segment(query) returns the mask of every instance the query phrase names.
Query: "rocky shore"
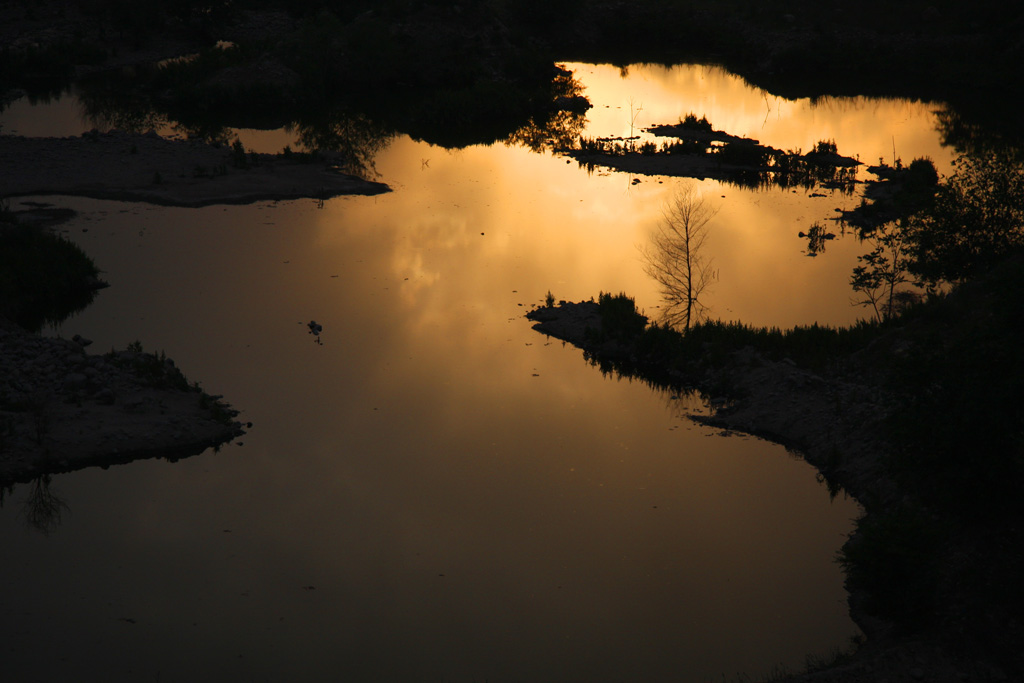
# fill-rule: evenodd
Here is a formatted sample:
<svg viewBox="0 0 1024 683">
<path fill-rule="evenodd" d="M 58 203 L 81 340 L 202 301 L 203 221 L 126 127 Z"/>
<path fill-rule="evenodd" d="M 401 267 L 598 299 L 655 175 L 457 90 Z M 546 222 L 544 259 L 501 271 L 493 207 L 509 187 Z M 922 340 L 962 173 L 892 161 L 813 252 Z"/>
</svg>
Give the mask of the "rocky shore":
<svg viewBox="0 0 1024 683">
<path fill-rule="evenodd" d="M 31 334 L 0 318 L 0 485 L 29 481 L 41 475 L 70 471 L 93 465 L 106 466 L 146 457 L 182 458 L 228 442 L 243 433 L 243 425 L 234 419 L 238 411 L 188 383 L 171 360 L 135 348 L 101 355 L 86 353 L 87 340 L 50 338 Z"/>
</svg>

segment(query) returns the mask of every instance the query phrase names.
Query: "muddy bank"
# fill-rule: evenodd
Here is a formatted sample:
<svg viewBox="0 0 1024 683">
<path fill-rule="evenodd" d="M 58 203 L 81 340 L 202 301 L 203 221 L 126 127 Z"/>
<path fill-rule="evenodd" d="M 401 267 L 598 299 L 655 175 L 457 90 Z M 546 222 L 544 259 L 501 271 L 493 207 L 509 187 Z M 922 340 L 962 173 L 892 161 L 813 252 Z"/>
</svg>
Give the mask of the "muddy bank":
<svg viewBox="0 0 1024 683">
<path fill-rule="evenodd" d="M 237 413 L 228 405 L 190 385 L 171 360 L 134 349 L 100 355 L 86 353 L 87 341 L 34 336 L 0 317 L 0 486 L 27 481 L 44 474 L 71 471 L 94 465 L 106 466 L 142 458 L 161 457 L 175 459 L 201 453 L 210 447 L 224 444 L 243 433 L 243 425 L 234 419 Z"/>
<path fill-rule="evenodd" d="M 678 390 L 696 390 L 709 399 L 714 414 L 691 419 L 716 427 L 752 434 L 783 444 L 813 465 L 832 494 L 852 494 L 864 507 L 866 514 L 846 545 L 864 543 L 863 523 L 887 519 L 898 510 L 922 509 L 929 524 L 943 526 L 946 522 L 925 508 L 893 475 L 888 463 L 894 446 L 886 437 L 885 421 L 902 408 L 899 401 L 876 378 L 850 367 L 823 374 L 803 368 L 788 359 L 774 360 L 749 347 L 713 358 L 717 350 L 705 347 L 705 354 L 682 369 L 662 365 L 657 353 L 648 358 L 637 344 L 617 339 L 603 328 L 601 307 L 593 301 L 539 308 L 527 314 L 537 331 L 577 345 L 592 362 Z M 855 653 L 825 664 L 823 669 L 788 679 L 826 683 L 894 681 L 1011 681 L 1001 662 L 970 644 L 987 633 L 971 633 L 967 624 L 942 615 L 931 628 L 916 629 L 881 618 L 871 606 L 878 596 L 847 575 L 850 614 L 867 638 Z M 941 578 L 936 583 L 935 608 L 943 613 L 960 611 L 998 613 L 998 608 L 987 603 L 986 587 L 963 584 L 973 558 L 987 556 L 989 550 L 971 536 L 954 533 L 934 543 Z M 887 579 L 894 591 L 912 591 L 912 576 L 893 575 Z M 1013 625 L 1004 622 L 997 628 L 1007 640 L 1014 638 Z M 879 344 L 907 347 L 906 340 L 899 337 Z M 931 569 L 921 565 L 915 570 L 923 574 Z M 901 546 L 895 552 L 915 552 Z M 888 353 L 876 347 L 872 353 Z"/>
<path fill-rule="evenodd" d="M 192 140 L 165 139 L 155 133 L 139 134 L 112 131 L 105 133 L 94 132 L 71 138 L 28 138 L 17 136 L 0 136 L 0 187 L 5 197 L 40 195 L 66 195 L 187 207 L 196 207 L 217 204 L 242 204 L 260 201 L 310 198 L 323 200 L 342 195 L 373 195 L 389 191 L 388 185 L 363 179 L 337 171 L 344 159 L 334 154 L 320 154 L 315 156 L 254 154 Z"/>
</svg>

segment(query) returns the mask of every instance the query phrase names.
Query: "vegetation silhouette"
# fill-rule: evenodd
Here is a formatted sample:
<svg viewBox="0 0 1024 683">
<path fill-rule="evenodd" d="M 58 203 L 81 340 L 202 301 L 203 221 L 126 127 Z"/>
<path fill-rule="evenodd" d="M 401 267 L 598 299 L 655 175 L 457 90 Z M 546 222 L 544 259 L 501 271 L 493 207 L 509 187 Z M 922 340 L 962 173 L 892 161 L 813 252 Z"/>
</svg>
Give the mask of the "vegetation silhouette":
<svg viewBox="0 0 1024 683">
<path fill-rule="evenodd" d="M 861 265 L 856 266 L 851 277 L 851 287 L 861 298 L 854 301 L 855 305 L 870 307 L 878 321 L 894 318 L 901 306 L 916 300 L 912 292 L 898 290 L 900 286 L 909 281 L 908 269 L 911 261 L 908 251 L 907 236 L 903 224 L 899 222 L 887 224 L 875 229 L 867 239 L 875 247 L 872 251 L 857 258 Z"/>
<path fill-rule="evenodd" d="M 379 175 L 376 171 L 375 160 L 378 154 L 387 148 L 395 137 L 395 133 L 384 126 L 360 114 L 338 110 L 320 113 L 319 118 L 296 121 L 287 129 L 296 135 L 297 143 L 306 150 L 328 150 L 342 153 L 344 159 L 342 168 L 345 172 L 364 177 L 375 177 Z"/>
<path fill-rule="evenodd" d="M 933 633 L 952 638 L 968 653 L 984 653 L 1011 671 L 1021 671 L 1019 630 L 1004 626 L 1024 609 L 1019 577 L 1024 568 L 1024 502 L 1018 494 L 1024 483 L 1024 443 L 1019 428 L 1024 419 L 1018 388 L 1024 384 L 1019 341 L 1024 338 L 1020 301 L 1024 286 L 1024 237 L 1020 197 L 1021 170 L 1011 154 L 962 159 L 935 192 L 936 201 L 911 216 L 861 231 L 875 247 L 853 276 L 876 318 L 840 329 L 816 326 L 779 330 L 715 321 L 698 322 L 685 332 L 659 324 L 620 326 L 618 336 L 596 339 L 584 347 L 585 358 L 605 371 L 660 386 L 697 389 L 706 396 L 736 397 L 737 376 L 746 366 L 736 358 L 756 356 L 810 370 L 839 383 L 862 382 L 892 407 L 882 426 L 888 449 L 880 464 L 902 493 L 893 505 L 872 503 L 838 557 L 865 611 L 892 621 L 904 633 Z M 921 302 L 900 301 L 900 285 L 916 280 L 927 287 Z M 623 294 L 616 298 L 625 310 L 633 301 Z"/>
<path fill-rule="evenodd" d="M 705 250 L 709 224 L 717 212 L 699 192 L 694 184 L 685 183 L 678 186 L 664 208 L 662 219 L 650 238 L 650 245 L 641 249 L 647 274 L 659 283 L 666 306 L 662 312 L 662 322 L 673 327 L 681 327 L 684 332 L 689 330 L 693 324 L 705 318 L 708 310 L 703 296 L 719 276 Z"/>
<path fill-rule="evenodd" d="M 95 296 L 96 290 L 106 285 L 98 279 L 99 270 L 90 258 L 75 244 L 41 226 L 20 223 L 13 212 L 0 209 L 0 314 L 30 331 L 37 332 L 47 324 L 55 325 L 89 305 Z"/>
<path fill-rule="evenodd" d="M 802 238 L 807 240 L 807 248 L 804 253 L 809 256 L 814 257 L 825 252 L 826 248 L 828 242 L 836 238 L 835 233 L 831 232 L 820 221 L 816 221 L 811 224 L 806 232 L 802 231 L 798 232 L 798 237 Z"/>
<path fill-rule="evenodd" d="M 924 210 L 913 215 L 907 224 L 912 261 L 909 269 L 927 283 L 962 282 L 990 270 L 996 264 L 1024 247 L 1024 158 L 1018 150 L 1009 149 L 1002 151 L 982 151 L 977 155 L 962 155 L 954 164 L 954 172 L 938 189 L 931 204 Z"/>
<path fill-rule="evenodd" d="M 180 134 L 221 145 L 230 145 L 237 128 L 283 128 L 296 134 L 295 148 L 308 152 L 327 151 L 345 154 L 345 171 L 368 178 L 375 177 L 374 158 L 400 133 L 449 148 L 497 142 L 524 146 L 538 153 L 558 148 L 577 138 L 585 123 L 585 111 L 590 106 L 571 72 L 549 63 L 529 69 L 516 84 L 484 80 L 461 85 L 445 83 L 435 88 L 376 89 L 367 94 L 340 84 L 309 86 L 283 77 L 255 82 L 246 69 L 286 70 L 282 63 L 272 67 L 239 48 L 213 48 L 192 59 L 139 67 L 129 72 L 107 72 L 81 81 L 78 96 L 83 104 L 84 115 L 99 128 L 118 128 L 137 133 L 168 128 Z"/>
<path fill-rule="evenodd" d="M 698 121 L 692 113 L 678 124 L 656 126 L 647 130 L 659 136 L 676 138 L 659 145 L 651 140 L 636 145 L 638 137 L 622 138 L 580 138 L 575 145 L 560 150 L 591 171 L 600 165 L 616 170 L 702 179 L 711 177 L 742 188 L 756 190 L 802 188 L 809 190 L 822 187 L 852 195 L 856 182 L 857 160 L 839 155 L 834 141 L 819 141 L 811 151 L 805 154 L 800 150 L 783 151 L 751 140 L 711 129 L 706 117 Z"/>
<path fill-rule="evenodd" d="M 860 203 L 856 208 L 841 213 L 841 224 L 854 227 L 863 235 L 869 235 L 878 226 L 903 219 L 930 207 L 938 190 L 939 176 L 933 161 L 928 158 L 916 158 L 906 167 L 898 157 L 892 167 L 880 159 L 878 166 L 870 166 L 867 170 L 876 176 L 877 180 L 868 182 Z"/>
</svg>

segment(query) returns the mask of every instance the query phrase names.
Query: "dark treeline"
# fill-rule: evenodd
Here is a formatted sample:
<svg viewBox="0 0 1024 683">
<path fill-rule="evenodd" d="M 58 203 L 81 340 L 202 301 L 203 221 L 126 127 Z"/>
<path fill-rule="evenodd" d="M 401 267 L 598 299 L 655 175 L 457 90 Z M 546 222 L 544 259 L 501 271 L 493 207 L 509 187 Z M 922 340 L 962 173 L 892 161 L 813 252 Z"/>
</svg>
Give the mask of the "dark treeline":
<svg viewBox="0 0 1024 683">
<path fill-rule="evenodd" d="M 965 125 L 1014 131 L 1016 94 L 1024 88 L 1018 64 L 1024 59 L 1024 9 L 991 0 L 968 3 L 938 0 L 896 3 L 867 0 L 853 8 L 843 2 L 707 0 L 653 0 L 646 2 L 559 0 L 373 0 L 172 0 L 160 3 L 107 0 L 37 2 L 0 2 L 8 29 L 0 42 L 0 91 L 15 87 L 44 92 L 92 70 L 123 61 L 126 53 L 173 40 L 204 56 L 198 63 L 160 76 L 122 73 L 111 88 L 123 92 L 126 78 L 169 97 L 166 108 L 182 110 L 202 100 L 221 117 L 239 118 L 241 112 L 267 126 L 295 117 L 294 110 L 342 103 L 389 127 L 442 144 L 490 143 L 551 114 L 552 65 L 561 59 L 624 64 L 646 61 L 718 63 L 776 94 L 792 97 L 854 94 L 905 96 L 951 102 Z M 46 40 L 32 40 L 32 25 L 66 22 Z M 214 43 L 229 39 L 236 48 L 209 55 Z"/>
</svg>

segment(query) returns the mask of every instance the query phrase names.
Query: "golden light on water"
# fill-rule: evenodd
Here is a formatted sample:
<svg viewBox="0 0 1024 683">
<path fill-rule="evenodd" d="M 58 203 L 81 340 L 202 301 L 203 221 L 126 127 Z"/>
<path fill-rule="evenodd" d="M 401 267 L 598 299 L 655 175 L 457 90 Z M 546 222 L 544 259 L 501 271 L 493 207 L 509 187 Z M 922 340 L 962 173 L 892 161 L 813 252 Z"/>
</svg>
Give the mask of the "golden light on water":
<svg viewBox="0 0 1024 683">
<path fill-rule="evenodd" d="M 519 303 L 534 305 L 550 290 L 558 299 L 585 300 L 603 291 L 628 292 L 654 318 L 661 303 L 656 286 L 644 272 L 640 249 L 662 216 L 662 208 L 678 183 L 691 181 L 675 178 L 634 176 L 603 171 L 589 172 L 557 156 L 498 146 L 449 151 L 399 137 L 377 160 L 377 170 L 396 192 L 361 206 L 349 201 L 330 205 L 317 221 L 325 241 L 342 226 L 387 235 L 393 275 L 413 319 L 436 321 L 461 315 L 500 318 L 493 305 L 516 292 Z M 943 171 L 951 155 L 939 145 L 931 106 L 900 101 L 834 100 L 794 102 L 766 96 L 725 71 L 703 67 L 632 67 L 626 81 L 616 68 L 571 64 L 595 107 L 588 114 L 588 135 L 629 134 L 629 97 L 638 109 L 636 128 L 674 122 L 691 111 L 707 116 L 714 127 L 784 149 L 810 149 L 818 140 L 835 139 L 841 153 L 869 160 L 886 152 L 894 135 L 907 158 L 931 157 Z M 750 191 L 714 181 L 702 181 L 701 191 L 718 211 L 711 225 L 708 250 L 720 274 L 708 297 L 712 317 L 761 325 L 846 324 L 866 313 L 850 305 L 849 276 L 859 254 L 867 250 L 851 236 L 830 241 L 825 254 L 809 259 L 797 234 L 815 222 L 824 223 L 839 237 L 842 228 L 832 222 L 840 208 L 853 208 L 861 199 L 831 191 L 779 190 Z M 452 296 L 468 298 L 459 311 L 450 310 Z"/>
<path fill-rule="evenodd" d="M 742 78 L 716 67 L 693 65 L 674 66 L 646 65 L 629 67 L 629 79 L 621 78 L 617 67 L 570 63 L 569 67 L 586 85 L 585 93 L 596 106 L 588 116 L 602 135 L 629 135 L 631 114 L 640 109 L 634 126 L 637 130 L 655 125 L 674 123 L 689 113 L 707 117 L 715 129 L 756 140 L 779 149 L 809 151 L 820 140 L 835 140 L 841 154 L 858 158 L 867 164 L 876 164 L 880 158 L 893 165 L 893 147 L 905 164 L 922 155 L 934 160 L 941 174 L 948 171 L 952 153 L 940 146 L 935 129 L 935 113 L 942 105 L 898 99 L 880 99 L 861 97 L 826 97 L 815 99 L 788 100 L 749 86 Z"/>
<path fill-rule="evenodd" d="M 831 502 L 810 467 L 775 444 L 718 433 L 685 420 L 690 404 L 642 385 L 603 377 L 573 350 L 532 331 L 522 315 L 548 293 L 572 301 L 624 290 L 655 316 L 660 295 L 639 253 L 679 180 L 586 170 L 560 157 L 501 145 L 449 151 L 399 136 L 375 162 L 393 193 L 368 197 L 189 210 L 59 198 L 82 213 L 66 228 L 113 285 L 56 332 L 88 336 L 101 351 L 140 340 L 147 349 L 162 349 L 206 388 L 229 398 L 253 424 L 244 446 L 175 463 L 153 462 L 70 475 L 63 483 L 75 511 L 69 532 L 11 553 L 29 560 L 0 567 L 6 585 L 26 585 L 19 646 L 48 649 L 55 620 L 120 643 L 124 604 L 141 610 L 128 656 L 140 664 L 172 649 L 190 653 L 167 664 L 166 676 L 186 680 L 195 665 L 224 679 L 286 678 L 302 660 L 311 680 L 373 679 L 704 681 L 802 663 L 808 652 L 825 653 L 857 631 L 847 615 L 841 573 L 832 558 L 858 509 L 849 499 Z M 858 101 L 791 102 L 765 95 L 724 72 L 700 67 L 632 67 L 627 80 L 613 67 L 572 65 L 592 102 L 588 135 L 628 135 L 632 97 L 637 127 L 672 122 L 692 111 L 723 130 L 781 148 L 809 148 L 820 139 L 835 138 L 840 152 L 873 162 L 891 152 L 892 135 L 903 160 L 926 155 L 947 165 L 927 104 Z M 797 234 L 860 198 L 773 189 L 755 192 L 714 181 L 692 181 L 716 209 L 707 248 L 721 275 L 708 300 L 713 316 L 765 325 L 848 322 L 864 312 L 849 306 L 848 274 L 865 247 L 849 237 L 832 240 L 822 256 L 807 258 Z M 286 133 L 240 133 L 246 146 L 274 152 L 293 142 Z M 64 635 L 75 662 L 98 656 L 84 640 Z M 104 564 L 112 557 L 134 557 L 134 583 Z M 324 324 L 321 346 L 307 332 L 310 318 Z M 12 539 L 17 521 L 0 515 Z"/>
</svg>

